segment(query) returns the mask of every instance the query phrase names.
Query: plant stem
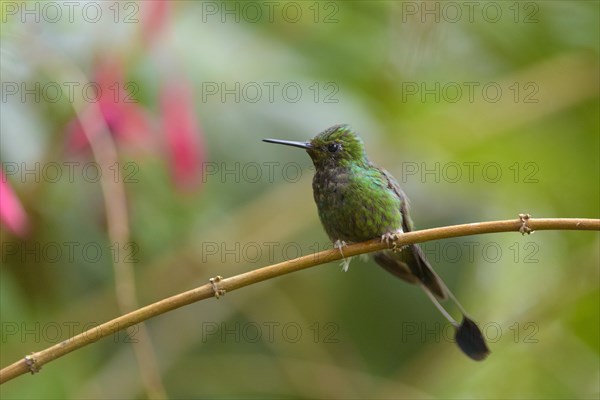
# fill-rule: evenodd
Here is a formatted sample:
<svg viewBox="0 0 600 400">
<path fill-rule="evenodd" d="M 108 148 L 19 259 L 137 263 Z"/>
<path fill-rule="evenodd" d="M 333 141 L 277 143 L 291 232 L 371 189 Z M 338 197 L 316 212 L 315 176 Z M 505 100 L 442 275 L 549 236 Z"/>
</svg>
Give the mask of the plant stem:
<svg viewBox="0 0 600 400">
<path fill-rule="evenodd" d="M 213 278 L 209 283 L 188 291 L 167 298 L 128 313 L 38 352 L 33 353 L 0 370 L 0 384 L 28 372 L 37 372 L 43 365 L 100 339 L 156 316 L 195 302 L 224 294 L 243 287 L 314 266 L 341 259 L 343 255 L 336 249 L 331 249 L 278 263 L 227 278 Z M 600 219 L 568 219 L 548 218 L 540 219 L 521 216 L 520 219 L 474 223 L 435 228 L 405 233 L 400 235 L 388 244 L 377 239 L 346 246 L 343 251 L 345 257 L 378 251 L 393 246 L 401 246 L 433 240 L 479 234 L 515 231 L 525 233 L 537 230 L 591 230 L 600 231 Z M 217 295 L 217 290 L 222 292 Z"/>
</svg>

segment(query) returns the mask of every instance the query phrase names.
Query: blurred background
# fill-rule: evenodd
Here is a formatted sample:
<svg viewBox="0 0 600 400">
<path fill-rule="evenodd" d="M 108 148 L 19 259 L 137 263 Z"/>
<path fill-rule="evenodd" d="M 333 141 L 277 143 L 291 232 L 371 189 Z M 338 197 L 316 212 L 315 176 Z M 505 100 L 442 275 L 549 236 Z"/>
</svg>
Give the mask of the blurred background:
<svg viewBox="0 0 600 400">
<path fill-rule="evenodd" d="M 413 218 L 418 229 L 479 221 L 513 219 L 525 211 L 536 217 L 599 217 L 599 3 L 595 1 L 475 2 L 212 2 L 165 1 L 3 2 L 1 6 L 1 249 L 1 367 L 133 309 L 204 284 L 215 275 L 227 277 L 332 247 L 320 225 L 312 196 L 312 163 L 303 150 L 261 143 L 263 137 L 305 141 L 333 124 L 348 123 L 362 135 L 371 161 L 393 173 L 410 198 Z M 493 353 L 481 364 L 466 358 L 453 343 L 452 329 L 419 289 L 396 279 L 370 261 L 355 259 L 346 274 L 336 262 L 278 278 L 178 309 L 48 363 L 37 376 L 23 376 L 0 386 L 1 398 L 408 398 L 598 398 L 600 377 L 599 247 L 598 232 L 544 231 L 527 236 L 511 233 L 467 237 L 422 244 L 429 259 L 481 327 Z"/>
</svg>

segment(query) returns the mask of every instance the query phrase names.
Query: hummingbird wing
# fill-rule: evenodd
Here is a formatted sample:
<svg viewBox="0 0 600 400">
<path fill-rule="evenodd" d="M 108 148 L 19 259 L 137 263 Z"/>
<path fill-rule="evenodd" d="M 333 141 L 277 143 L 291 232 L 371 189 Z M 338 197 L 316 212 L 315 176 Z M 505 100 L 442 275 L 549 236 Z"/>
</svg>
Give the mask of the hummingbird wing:
<svg viewBox="0 0 600 400">
<path fill-rule="evenodd" d="M 398 254 L 391 251 L 383 251 L 375 254 L 374 258 L 377 263 L 389 272 L 398 277 L 410 283 L 421 283 L 433 293 L 438 299 L 443 300 L 447 298 L 446 290 L 444 285 L 427 260 L 420 246 L 416 244 L 410 244 Z M 383 177 L 386 181 L 388 189 L 393 191 L 400 200 L 400 209 L 402 216 L 402 228 L 403 232 L 409 232 L 413 230 L 413 224 L 409 214 L 408 199 L 393 176 L 383 169 L 380 169 Z"/>
</svg>

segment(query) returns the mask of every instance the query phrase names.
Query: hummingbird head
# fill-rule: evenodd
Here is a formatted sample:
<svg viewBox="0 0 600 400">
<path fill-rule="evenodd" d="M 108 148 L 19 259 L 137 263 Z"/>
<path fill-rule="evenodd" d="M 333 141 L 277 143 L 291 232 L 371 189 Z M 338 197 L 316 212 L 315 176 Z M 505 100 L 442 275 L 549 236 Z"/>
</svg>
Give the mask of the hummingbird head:
<svg viewBox="0 0 600 400">
<path fill-rule="evenodd" d="M 316 168 L 328 168 L 349 166 L 353 164 L 364 165 L 366 166 L 368 163 L 363 141 L 348 125 L 335 125 L 320 133 L 308 142 L 298 142 L 269 139 L 262 139 L 266 142 L 287 145 L 305 149 L 311 158 Z"/>
</svg>

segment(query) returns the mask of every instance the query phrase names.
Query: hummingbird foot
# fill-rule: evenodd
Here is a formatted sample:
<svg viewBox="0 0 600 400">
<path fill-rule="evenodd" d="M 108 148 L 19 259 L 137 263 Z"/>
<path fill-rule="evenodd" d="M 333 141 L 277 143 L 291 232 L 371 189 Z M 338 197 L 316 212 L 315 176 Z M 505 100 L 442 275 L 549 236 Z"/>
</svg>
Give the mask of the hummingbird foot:
<svg viewBox="0 0 600 400">
<path fill-rule="evenodd" d="M 530 229 L 528 225 L 528 221 L 531 217 L 532 216 L 529 214 L 519 214 L 519 218 L 522 224 L 520 228 L 519 227 L 519 232 L 523 235 L 527 234 L 531 234 L 533 232 L 531 228 Z"/>
<path fill-rule="evenodd" d="M 394 232 L 388 232 L 384 233 L 381 237 L 381 242 L 385 242 L 388 246 L 388 248 L 391 240 L 393 242 L 392 249 L 393 251 L 397 251 L 402 249 L 401 248 L 399 249 L 395 242 L 403 232 L 401 228 Z"/>
<path fill-rule="evenodd" d="M 333 245 L 334 248 L 339 250 L 342 256 L 343 257 L 344 257 L 342 249 L 343 247 L 347 246 L 347 243 L 344 241 L 339 239 L 335 241 Z"/>
<path fill-rule="evenodd" d="M 343 258 L 343 260 L 341 264 L 343 272 L 347 272 L 349 268 L 349 267 L 352 257 L 348 258 L 345 258 L 345 257 L 342 249 L 348 244 L 344 241 L 339 239 L 335 241 L 333 246 L 334 248 L 339 250 Z"/>
<path fill-rule="evenodd" d="M 347 272 L 349 269 L 350 263 L 352 259 L 352 257 L 348 258 L 344 258 L 342 262 L 339 264 L 342 266 L 342 270 L 343 272 Z"/>
<path fill-rule="evenodd" d="M 366 254 L 364 253 L 359 255 L 359 259 L 363 262 L 367 262 L 371 259 L 370 258 L 369 254 Z"/>
</svg>

